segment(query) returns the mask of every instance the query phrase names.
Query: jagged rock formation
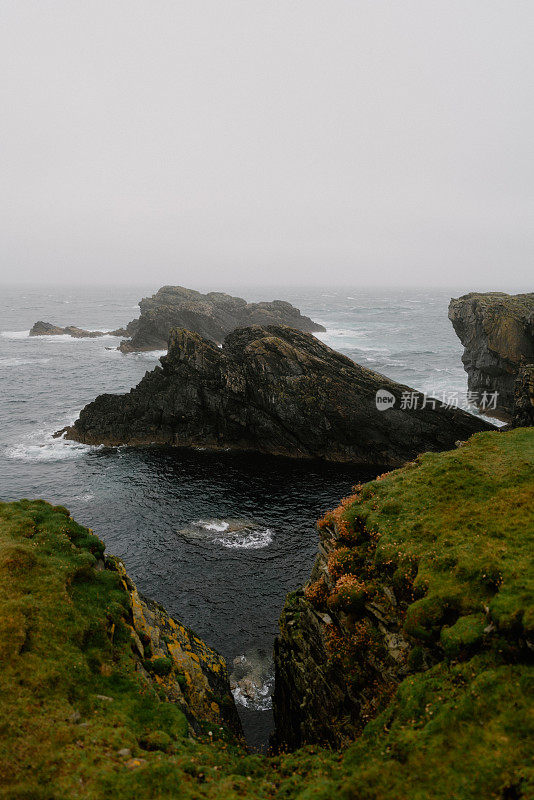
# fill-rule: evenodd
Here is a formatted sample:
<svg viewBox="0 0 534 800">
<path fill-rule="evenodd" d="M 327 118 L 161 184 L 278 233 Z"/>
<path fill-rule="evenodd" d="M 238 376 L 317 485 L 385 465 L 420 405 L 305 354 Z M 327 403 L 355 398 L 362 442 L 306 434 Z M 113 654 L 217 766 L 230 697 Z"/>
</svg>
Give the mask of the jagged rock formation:
<svg viewBox="0 0 534 800">
<path fill-rule="evenodd" d="M 492 293 L 471 293 L 450 301 L 449 318 L 465 349 L 462 360 L 468 375 L 468 389 L 475 394 L 476 403 L 481 407 L 483 393 L 498 393 L 496 409 L 488 408 L 483 412 L 509 422 L 513 414 L 515 380 L 522 360 L 527 363 L 534 363 L 534 293 L 513 295 L 496 292 Z"/>
<path fill-rule="evenodd" d="M 236 328 L 252 325 L 284 324 L 306 332 L 324 332 L 325 328 L 304 315 L 290 303 L 279 300 L 269 302 L 247 303 L 244 299 L 219 292 L 205 294 L 178 286 L 163 286 L 153 297 L 143 298 L 139 303 L 141 314 L 139 320 L 134 320 L 135 330 L 128 326 L 130 340 L 122 342 L 119 348 L 122 352 L 158 350 L 166 349 L 171 328 L 185 328 L 219 344 L 223 341 L 226 335 Z"/>
<path fill-rule="evenodd" d="M 275 688 L 273 700 L 276 729 L 273 746 L 293 750 L 305 744 L 318 743 L 336 748 L 344 747 L 358 736 L 367 721 L 373 718 L 384 699 L 390 696 L 402 679 L 408 674 L 407 659 L 411 646 L 402 629 L 407 604 L 404 598 L 396 597 L 390 580 L 380 582 L 380 591 L 366 597 L 362 594 L 357 611 L 340 603 L 336 609 L 330 599 L 335 596 L 336 579 L 342 576 L 333 558 L 345 542 L 335 526 L 324 525 L 320 533 L 319 551 L 308 586 L 288 595 L 280 619 L 280 633 L 275 642 Z M 345 578 L 348 591 L 358 591 L 371 566 L 375 550 L 370 546 L 366 561 L 358 565 L 357 578 Z M 334 656 L 350 648 L 358 655 L 348 677 L 341 659 Z"/>
<path fill-rule="evenodd" d="M 74 338 L 98 338 L 106 335 L 119 336 L 125 336 L 129 334 L 127 328 L 121 328 L 111 331 L 106 332 L 98 331 L 91 331 L 79 328 L 75 326 L 60 327 L 48 322 L 38 321 L 32 327 L 29 335 L 32 336 L 68 335 Z"/>
<path fill-rule="evenodd" d="M 168 354 L 152 372 L 146 374 L 138 386 L 125 395 L 102 395 L 83 409 L 75 425 L 64 430 L 68 438 L 92 444 L 166 444 L 175 446 L 241 450 L 303 458 L 318 458 L 369 465 L 398 465 L 427 449 L 439 450 L 453 447 L 456 440 L 492 426 L 459 409 L 423 407 L 423 397 L 414 393 L 420 407 L 410 410 L 402 410 L 402 396 L 412 390 L 362 367 L 321 343 L 314 336 L 282 326 L 254 326 L 233 331 L 226 339 L 222 348 L 185 329 L 171 332 Z M 379 389 L 389 392 L 396 403 L 386 411 L 377 410 L 376 394 Z"/>
<path fill-rule="evenodd" d="M 355 489 L 355 494 L 319 521 L 320 547 L 311 578 L 305 588 L 289 595 L 280 619 L 280 633 L 275 645 L 275 690 L 273 700 L 277 746 L 286 750 L 317 743 L 340 747 L 355 739 L 367 725 L 368 737 L 363 736 L 361 750 L 376 736 L 386 742 L 386 751 L 403 763 L 411 742 L 410 726 L 423 708 L 429 726 L 453 686 L 465 687 L 465 675 L 476 676 L 486 703 L 497 709 L 497 672 L 527 670 L 534 641 L 533 592 L 530 571 L 534 510 L 531 501 L 534 488 L 534 429 L 526 429 L 476 435 L 458 451 L 423 455 L 416 462 Z M 404 705 L 404 712 L 396 720 L 393 708 Z M 453 709 L 463 708 L 457 695 Z M 383 710 L 375 726 L 368 724 Z"/>
<path fill-rule="evenodd" d="M 158 692 L 164 692 L 166 700 L 179 704 L 193 729 L 202 733 L 207 723 L 217 726 L 226 726 L 237 736 L 242 736 L 241 725 L 230 689 L 227 667 L 224 658 L 208 646 L 189 629 L 168 614 L 160 604 L 141 595 L 127 574 L 123 563 L 116 558 L 108 557 L 105 562 L 106 569 L 116 569 L 129 596 L 131 611 L 130 627 L 136 653 L 141 658 L 137 668 L 149 679 L 154 680 L 156 675 Z"/>
</svg>

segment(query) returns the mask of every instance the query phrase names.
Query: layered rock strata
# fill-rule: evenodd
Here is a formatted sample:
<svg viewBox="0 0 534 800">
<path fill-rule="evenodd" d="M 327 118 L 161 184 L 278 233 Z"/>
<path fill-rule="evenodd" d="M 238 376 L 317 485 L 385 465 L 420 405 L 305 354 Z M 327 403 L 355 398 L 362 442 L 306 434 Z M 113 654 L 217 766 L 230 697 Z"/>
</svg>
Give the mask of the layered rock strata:
<svg viewBox="0 0 534 800">
<path fill-rule="evenodd" d="M 468 388 L 472 395 L 473 402 L 488 414 L 509 422 L 513 414 L 515 382 L 521 363 L 534 363 L 534 293 L 511 295 L 496 292 L 492 293 L 472 293 L 450 300 L 449 317 L 464 348 L 462 359 L 468 378 Z M 496 393 L 496 403 L 487 397 Z"/>
<path fill-rule="evenodd" d="M 253 326 L 231 332 L 222 348 L 182 328 L 171 332 L 168 355 L 126 395 L 102 395 L 83 409 L 74 425 L 57 433 L 88 444 L 129 445 L 163 444 L 182 447 L 199 447 L 213 450 L 230 449 L 301 458 L 315 458 L 373 466 L 397 466 L 425 449 L 443 450 L 474 432 L 491 428 L 486 422 L 460 410 L 426 402 L 422 395 L 360 366 L 321 343 L 311 335 L 282 326 Z M 385 393 L 393 405 L 383 412 L 376 393 Z M 405 395 L 415 400 L 403 408 Z"/>
</svg>

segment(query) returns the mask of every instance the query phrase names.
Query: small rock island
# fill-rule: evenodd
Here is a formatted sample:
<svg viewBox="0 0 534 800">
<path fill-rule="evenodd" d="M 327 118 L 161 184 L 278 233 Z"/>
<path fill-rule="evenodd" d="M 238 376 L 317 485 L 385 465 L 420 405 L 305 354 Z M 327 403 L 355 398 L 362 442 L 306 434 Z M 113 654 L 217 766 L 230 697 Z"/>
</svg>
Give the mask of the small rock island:
<svg viewBox="0 0 534 800">
<path fill-rule="evenodd" d="M 68 438 L 91 444 L 120 445 L 160 444 L 216 450 L 229 449 L 300 458 L 314 458 L 372 466 L 398 466 L 425 450 L 445 450 L 474 433 L 493 428 L 489 423 L 456 408 L 443 407 L 436 401 L 425 402 L 423 395 L 359 365 L 320 342 L 315 336 L 283 326 L 253 326 L 235 330 L 226 337 L 222 348 L 193 332 L 179 328 L 171 332 L 168 354 L 160 359 L 162 365 L 147 373 L 137 386 L 124 395 L 102 394 L 84 408 L 74 425 L 61 431 Z M 377 390 L 389 392 L 394 404 L 385 411 L 377 409 Z M 404 407 L 404 396 L 412 398 L 411 407 Z"/>
<path fill-rule="evenodd" d="M 37 321 L 32 327 L 29 334 L 31 336 L 54 336 L 67 335 L 76 338 L 98 338 L 106 335 L 119 336 L 128 336 L 128 328 L 121 328 L 110 331 L 96 331 L 86 330 L 73 325 L 61 327 L 49 322 L 41 321 Z"/>
<path fill-rule="evenodd" d="M 96 338 L 108 335 L 125 337 L 118 349 L 125 353 L 161 350 L 166 350 L 170 333 L 173 328 L 185 328 L 220 345 L 228 333 L 237 328 L 255 325 L 283 324 L 310 333 L 326 331 L 324 327 L 301 313 L 299 309 L 286 301 L 278 300 L 250 303 L 244 299 L 221 292 L 210 292 L 206 294 L 180 286 L 163 286 L 154 295 L 140 299 L 140 317 L 129 322 L 126 326 L 108 331 L 87 330 L 71 325 L 62 327 L 50 322 L 38 321 L 30 329 L 30 336 L 68 335 L 75 338 Z"/>
<path fill-rule="evenodd" d="M 226 335 L 236 328 L 254 325 L 283 324 L 310 333 L 324 331 L 324 327 L 305 316 L 295 307 L 286 301 L 276 300 L 269 302 L 248 303 L 242 298 L 219 292 L 210 292 L 206 294 L 179 286 L 163 286 L 151 297 L 143 298 L 139 303 L 141 314 L 138 320 L 133 320 L 128 326 L 128 334 L 131 338 L 121 343 L 119 349 L 123 352 L 165 350 L 172 328 L 185 328 L 219 344 L 223 342 Z"/>
</svg>

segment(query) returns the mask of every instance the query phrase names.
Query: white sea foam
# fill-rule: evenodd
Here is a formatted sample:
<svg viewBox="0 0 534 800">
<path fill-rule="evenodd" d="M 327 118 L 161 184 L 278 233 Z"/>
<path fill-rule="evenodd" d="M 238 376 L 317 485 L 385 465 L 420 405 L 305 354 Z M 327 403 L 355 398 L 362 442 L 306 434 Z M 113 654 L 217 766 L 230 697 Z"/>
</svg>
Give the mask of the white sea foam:
<svg viewBox="0 0 534 800">
<path fill-rule="evenodd" d="M 101 448 L 68 440 L 63 437 L 54 438 L 49 430 L 40 430 L 32 433 L 19 443 L 6 448 L 6 456 L 11 459 L 22 461 L 54 462 L 77 458 L 89 452 Z"/>
<path fill-rule="evenodd" d="M 219 521 L 213 521 L 207 522 L 200 520 L 196 524 L 204 528 L 205 530 L 221 532 L 228 530 L 229 526 L 229 522 Z"/>
<path fill-rule="evenodd" d="M 274 687 L 274 672 L 271 658 L 262 651 L 258 650 L 252 650 L 233 659 L 233 667 L 230 677 L 230 686 L 236 703 L 244 707 L 262 711 L 272 709 L 272 695 Z"/>
<path fill-rule="evenodd" d="M 271 529 L 257 525 L 249 520 L 231 520 L 211 519 L 209 520 L 197 520 L 179 532 L 188 538 L 195 539 L 205 539 L 229 549 L 263 549 L 272 543 L 274 535 Z"/>
<path fill-rule="evenodd" d="M 47 358 L 27 359 L 23 358 L 11 358 L 0 358 L 0 367 L 16 367 L 30 364 L 32 365 L 48 363 L 51 359 Z"/>
<path fill-rule="evenodd" d="M 255 689 L 253 697 L 248 696 L 248 694 L 244 693 L 238 685 L 232 690 L 232 694 L 236 703 L 246 708 L 250 708 L 261 711 L 266 711 L 272 709 L 272 693 L 274 686 L 274 678 L 270 686 L 267 682 L 262 686 Z"/>
<path fill-rule="evenodd" d="M 23 339 L 29 336 L 30 330 L 24 331 L 2 331 L 0 335 L 5 338 L 10 339 Z"/>
<path fill-rule="evenodd" d="M 215 540 L 226 548 L 237 549 L 261 549 L 266 547 L 273 542 L 273 532 L 268 528 L 246 532 L 237 532 L 224 537 L 219 537 Z"/>
<path fill-rule="evenodd" d="M 138 352 L 131 354 L 135 356 L 139 360 L 156 361 L 161 357 L 167 355 L 167 350 L 157 350 L 153 351 Z"/>
<path fill-rule="evenodd" d="M 317 339 L 324 340 L 333 337 L 338 338 L 342 337 L 347 338 L 354 338 L 368 335 L 368 330 L 346 329 L 329 328 L 324 332 L 317 332 L 314 334 Z"/>
</svg>

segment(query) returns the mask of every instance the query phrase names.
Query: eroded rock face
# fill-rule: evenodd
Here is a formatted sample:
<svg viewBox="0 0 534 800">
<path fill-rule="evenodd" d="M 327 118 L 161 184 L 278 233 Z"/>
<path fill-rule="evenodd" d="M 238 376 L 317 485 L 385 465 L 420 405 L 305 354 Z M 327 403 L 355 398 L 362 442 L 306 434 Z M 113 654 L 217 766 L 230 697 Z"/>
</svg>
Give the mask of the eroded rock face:
<svg viewBox="0 0 534 800">
<path fill-rule="evenodd" d="M 107 335 L 120 336 L 124 336 L 128 335 L 128 329 L 122 328 L 107 332 L 99 331 L 91 331 L 72 326 L 60 327 L 48 322 L 38 321 L 32 327 L 29 335 L 32 336 L 68 335 L 74 338 L 97 338 Z"/>
<path fill-rule="evenodd" d="M 513 414 L 515 381 L 522 361 L 529 363 L 534 362 L 534 293 L 511 296 L 504 293 L 471 293 L 450 301 L 449 318 L 465 349 L 462 358 L 468 377 L 468 389 L 476 394 L 479 406 L 484 392 L 491 393 L 497 392 L 496 409 L 485 412 L 509 422 Z"/>
<path fill-rule="evenodd" d="M 345 746 L 356 738 L 367 722 L 375 716 L 379 707 L 408 673 L 407 661 L 412 645 L 401 630 L 407 605 L 400 596 L 396 597 L 390 580 L 384 576 L 376 597 L 362 601 L 362 607 L 355 619 L 353 614 L 327 607 L 322 601 L 321 592 L 331 593 L 337 580 L 328 570 L 329 558 L 339 544 L 339 532 L 332 527 L 321 530 L 319 551 L 308 585 L 288 596 L 280 618 L 280 632 L 274 647 L 275 677 L 273 704 L 276 732 L 272 744 L 276 748 L 293 750 L 303 745 L 318 743 L 336 748 Z M 337 654 L 353 646 L 357 653 L 352 674 L 348 675 Z M 368 563 L 372 561 L 373 550 L 371 546 Z M 366 573 L 362 564 L 361 573 Z"/>
<path fill-rule="evenodd" d="M 531 664 L 534 627 L 530 613 L 532 597 L 527 564 L 530 531 L 534 531 L 532 509 L 534 428 L 523 428 L 502 432 L 491 432 L 474 436 L 460 448 L 438 454 L 426 453 L 404 467 L 354 487 L 354 493 L 319 521 L 320 548 L 308 585 L 288 595 L 280 620 L 280 632 L 275 644 L 275 688 L 273 700 L 277 748 L 292 750 L 304 744 L 345 745 L 362 734 L 365 741 L 384 736 L 383 752 L 399 766 L 413 746 L 410 733 L 399 747 L 394 742 L 394 730 L 404 732 L 418 707 L 425 712 L 425 743 L 432 728 L 432 718 L 447 696 L 441 687 L 436 694 L 437 707 L 432 708 L 420 686 L 445 686 L 458 664 L 468 665 L 472 674 L 506 663 L 511 666 Z M 389 711 L 398 702 L 406 703 L 402 717 L 395 718 Z M 452 681 L 452 693 L 463 684 Z M 483 688 L 484 703 L 492 704 Z M 455 695 L 454 708 L 461 708 Z"/>
<path fill-rule="evenodd" d="M 119 349 L 123 352 L 159 350 L 166 349 L 171 329 L 176 327 L 185 328 L 217 343 L 221 343 L 226 335 L 236 328 L 252 325 L 284 324 L 306 332 L 325 331 L 324 327 L 316 323 L 288 302 L 277 300 L 271 302 L 247 303 L 244 299 L 219 292 L 212 292 L 205 294 L 178 286 L 164 286 L 153 297 L 143 298 L 139 303 L 141 314 L 139 320 L 134 321 L 135 329 L 131 328 L 132 322 L 128 327 L 128 334 L 132 339 L 122 342 Z"/>
<path fill-rule="evenodd" d="M 532 364 L 521 364 L 516 378 L 514 392 L 514 402 L 512 420 L 513 427 L 523 427 L 534 426 L 534 363 Z"/>
<path fill-rule="evenodd" d="M 129 595 L 131 607 L 131 630 L 139 658 L 138 669 L 142 671 L 147 679 L 154 681 L 159 692 L 163 690 L 168 701 L 178 703 L 194 730 L 203 733 L 206 723 L 229 728 L 237 737 L 242 737 L 241 725 L 231 692 L 225 660 L 189 629 L 169 615 L 161 605 L 141 595 L 127 574 L 123 564 L 118 558 L 107 557 L 106 568 L 117 570 Z"/>
<path fill-rule="evenodd" d="M 402 394 L 412 390 L 360 366 L 321 343 L 311 335 L 282 326 L 253 326 L 232 331 L 221 348 L 191 331 L 180 329 L 171 332 L 168 355 L 161 359 L 161 366 L 146 374 L 138 386 L 125 395 L 102 395 L 83 409 L 75 425 L 65 430 L 67 437 L 90 444 L 135 445 L 156 443 L 176 446 L 249 451 L 302 458 L 316 458 L 376 466 L 396 466 L 423 451 L 445 449 L 474 432 L 491 428 L 486 422 L 460 410 L 427 405 L 424 409 L 421 395 L 418 409 L 402 410 Z M 377 410 L 376 393 L 380 389 L 390 392 L 396 403 L 386 411 Z"/>
</svg>

